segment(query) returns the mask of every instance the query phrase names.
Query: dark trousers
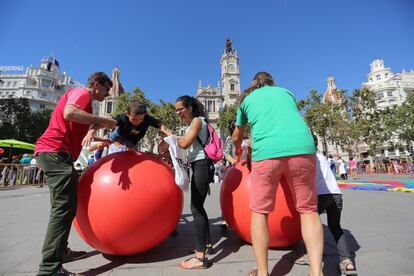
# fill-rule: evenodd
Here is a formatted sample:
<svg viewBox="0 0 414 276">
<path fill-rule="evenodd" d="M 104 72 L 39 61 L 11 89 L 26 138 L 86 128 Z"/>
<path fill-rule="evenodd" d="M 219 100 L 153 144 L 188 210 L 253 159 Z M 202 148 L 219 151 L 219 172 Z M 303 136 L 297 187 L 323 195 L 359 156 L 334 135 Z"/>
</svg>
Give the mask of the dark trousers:
<svg viewBox="0 0 414 276">
<path fill-rule="evenodd" d="M 342 194 L 324 194 L 318 196 L 318 211 L 320 215 L 324 211 L 326 211 L 327 217 L 328 227 L 333 235 L 337 244 L 339 253 L 341 257 L 341 260 L 352 257 L 350 252 L 349 245 L 341 227 L 340 221 L 341 217 L 341 212 L 343 207 Z"/>
<path fill-rule="evenodd" d="M 37 161 L 47 177 L 47 182 L 50 192 L 50 197 L 51 207 L 49 220 L 46 234 L 42 250 L 42 260 L 39 267 L 38 275 L 55 275 L 62 265 L 63 255 L 67 249 L 67 244 L 72 222 L 76 214 L 77 204 L 77 189 L 78 173 L 74 170 L 72 157 L 69 153 L 63 152 L 58 153 L 39 153 Z"/>
<path fill-rule="evenodd" d="M 204 207 L 204 203 L 207 195 L 209 192 L 209 185 L 211 181 L 212 175 L 214 178 L 214 166 L 210 160 L 205 159 L 201 160 L 195 161 L 191 163 L 192 172 L 191 185 L 191 212 L 193 216 L 195 228 L 196 236 L 196 251 L 201 252 L 205 251 L 206 245 L 211 242 L 210 237 L 209 223 L 207 214 Z M 212 170 L 211 166 L 213 166 L 213 172 L 210 171 Z"/>
</svg>

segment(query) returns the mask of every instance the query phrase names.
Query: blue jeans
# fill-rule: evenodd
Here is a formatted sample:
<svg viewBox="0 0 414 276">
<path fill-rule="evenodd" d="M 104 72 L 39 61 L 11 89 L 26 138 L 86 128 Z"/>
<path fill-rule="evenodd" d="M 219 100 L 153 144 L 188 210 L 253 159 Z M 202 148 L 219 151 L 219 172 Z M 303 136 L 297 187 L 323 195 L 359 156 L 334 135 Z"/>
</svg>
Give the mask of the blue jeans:
<svg viewBox="0 0 414 276">
<path fill-rule="evenodd" d="M 120 141 L 121 143 L 129 148 L 130 148 L 134 147 L 134 144 L 133 144 L 128 140 L 124 138 L 120 135 L 118 127 L 116 128 L 108 134 L 108 137 L 112 142 L 116 140 Z"/>
</svg>

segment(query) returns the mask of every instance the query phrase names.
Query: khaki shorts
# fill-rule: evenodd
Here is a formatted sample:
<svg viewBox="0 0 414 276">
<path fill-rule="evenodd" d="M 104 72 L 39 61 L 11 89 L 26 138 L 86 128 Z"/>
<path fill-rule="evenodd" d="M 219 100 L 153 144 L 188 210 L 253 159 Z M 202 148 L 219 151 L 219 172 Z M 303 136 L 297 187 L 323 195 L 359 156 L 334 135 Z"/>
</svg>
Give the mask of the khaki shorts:
<svg viewBox="0 0 414 276">
<path fill-rule="evenodd" d="M 317 199 L 315 175 L 316 155 L 311 154 L 300 155 L 284 157 L 252 162 L 252 169 L 250 178 L 251 184 L 250 200 L 249 205 L 251 210 L 258 213 L 269 213 L 273 211 L 275 207 L 276 190 L 283 176 L 290 189 L 296 209 L 300 214 L 304 213 L 317 212 Z"/>
</svg>

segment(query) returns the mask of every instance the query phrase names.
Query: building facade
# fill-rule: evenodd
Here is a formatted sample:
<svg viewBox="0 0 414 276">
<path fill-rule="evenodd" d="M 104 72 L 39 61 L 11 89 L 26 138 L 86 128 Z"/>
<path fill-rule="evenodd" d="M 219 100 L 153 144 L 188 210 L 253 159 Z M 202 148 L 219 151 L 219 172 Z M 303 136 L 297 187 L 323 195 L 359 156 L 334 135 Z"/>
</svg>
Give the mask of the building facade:
<svg viewBox="0 0 414 276">
<path fill-rule="evenodd" d="M 370 64 L 371 70 L 367 76 L 368 81 L 362 84 L 362 87 L 368 88 L 376 94 L 377 98 L 376 104 L 379 109 L 383 109 L 397 105 L 400 106 L 406 99 L 409 93 L 414 93 L 414 71 L 411 69 L 408 73 L 404 70 L 400 73 L 393 73 L 390 67 L 385 67 L 383 59 L 377 59 Z M 407 145 L 405 141 L 400 141 L 395 135 L 392 139 L 379 148 L 379 152 L 377 153 L 377 157 L 389 159 L 411 156 L 410 153 L 407 149 Z"/>
<path fill-rule="evenodd" d="M 370 64 L 371 70 L 367 76 L 368 81 L 362 84 L 362 88 L 367 88 L 375 93 L 377 97 L 376 104 L 378 109 L 383 109 L 397 105 L 400 106 L 406 99 L 409 93 L 414 93 L 414 71 L 410 70 L 409 72 L 395 73 L 389 67 L 385 67 L 383 60 L 377 59 Z M 399 141 L 396 136 L 379 147 L 376 157 L 386 159 L 392 159 L 410 156 L 405 141 Z M 323 103 L 331 102 L 334 103 L 339 103 L 340 99 L 335 94 L 336 89 L 335 80 L 332 76 L 329 76 L 327 80 L 327 89 L 323 97 Z M 347 158 L 348 154 L 332 143 L 327 142 L 327 145 L 322 145 L 320 140 L 320 148 L 324 148 L 328 154 L 346 156 Z M 357 145 L 358 151 L 362 156 L 358 157 L 362 159 L 367 157 L 369 148 L 364 142 Z"/>
<path fill-rule="evenodd" d="M 102 116 L 111 117 L 117 106 L 119 97 L 123 94 L 125 93 L 125 91 L 120 80 L 120 70 L 118 66 L 116 66 L 112 71 L 112 79 L 113 85 L 109 92 L 109 96 L 105 98 L 102 102 L 99 103 L 98 114 L 100 116 Z"/>
<path fill-rule="evenodd" d="M 403 71 L 402 73 L 393 73 L 390 67 L 384 67 L 384 61 L 380 59 L 376 59 L 370 65 L 372 70 L 367 74 L 368 81 L 362 84 L 362 87 L 365 87 L 376 93 L 377 97 L 377 107 L 381 109 L 395 105 L 400 105 L 404 102 L 407 97 L 408 93 L 412 93 L 414 90 L 414 73 L 413 69 L 408 72 Z"/>
<path fill-rule="evenodd" d="M 9 66 L 2 66 L 0 70 L 3 69 L 0 73 L 0 99 L 15 98 L 27 98 L 32 110 L 50 109 L 54 109 L 58 101 L 68 88 L 73 87 L 82 87 L 83 85 L 78 82 L 73 78 L 66 74 L 66 72 L 61 73 L 59 62 L 52 56 L 47 56 L 42 59 L 39 67 L 28 66 L 25 71 L 22 65 L 18 70 L 7 70 Z"/>
<path fill-rule="evenodd" d="M 232 42 L 229 37 L 226 42 L 225 48 L 220 60 L 221 70 L 221 78 L 216 87 L 210 85 L 206 87 L 203 87 L 200 80 L 198 86 L 196 98 L 204 105 L 210 121 L 215 127 L 221 111 L 226 107 L 235 104 L 240 94 L 240 73 L 239 60 L 237 51 L 233 46 Z"/>
</svg>

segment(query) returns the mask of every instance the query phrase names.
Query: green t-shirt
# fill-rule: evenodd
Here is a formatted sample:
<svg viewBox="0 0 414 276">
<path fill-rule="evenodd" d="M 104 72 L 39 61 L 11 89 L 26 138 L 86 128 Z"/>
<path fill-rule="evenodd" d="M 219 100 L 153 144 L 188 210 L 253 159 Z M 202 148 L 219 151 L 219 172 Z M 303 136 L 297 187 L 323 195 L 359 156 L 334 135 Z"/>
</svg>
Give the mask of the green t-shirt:
<svg viewBox="0 0 414 276">
<path fill-rule="evenodd" d="M 252 135 L 252 160 L 257 161 L 279 157 L 290 156 L 305 154 L 312 154 L 316 153 L 313 138 L 307 125 L 299 113 L 297 107 L 294 95 L 286 89 L 280 87 L 266 86 L 255 90 L 245 97 L 241 105 L 237 111 L 236 126 L 242 126 L 249 123 Z"/>
</svg>

